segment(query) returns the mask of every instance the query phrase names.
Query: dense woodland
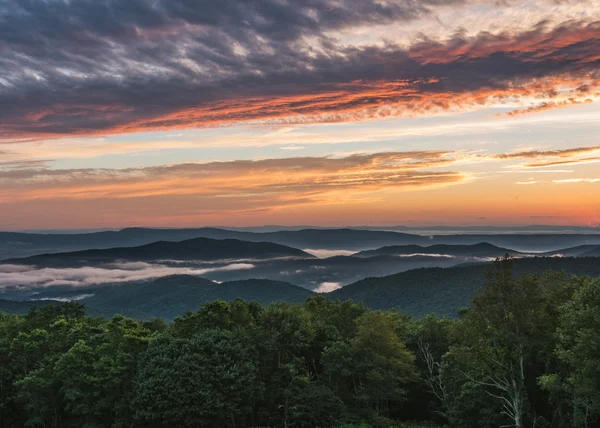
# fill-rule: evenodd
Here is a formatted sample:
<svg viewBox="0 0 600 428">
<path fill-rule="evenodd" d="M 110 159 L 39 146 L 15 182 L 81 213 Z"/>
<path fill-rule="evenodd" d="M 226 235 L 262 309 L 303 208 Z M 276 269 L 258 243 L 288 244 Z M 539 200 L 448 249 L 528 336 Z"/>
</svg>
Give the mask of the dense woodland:
<svg viewBox="0 0 600 428">
<path fill-rule="evenodd" d="M 71 303 L 33 308 L 24 316 L 0 314 L 0 426 L 7 427 L 384 427 L 444 426 L 460 428 L 524 427 L 531 428 L 600 427 L 600 280 L 557 273 L 515 276 L 509 258 L 498 261 L 472 304 L 453 319 L 430 316 L 415 320 L 397 311 L 374 311 L 349 301 L 332 301 L 319 296 L 310 298 L 303 304 L 277 303 L 268 306 L 241 300 L 211 302 L 166 324 L 163 320 L 138 321 L 120 316 L 108 319 L 86 316 L 83 305 Z"/>
</svg>

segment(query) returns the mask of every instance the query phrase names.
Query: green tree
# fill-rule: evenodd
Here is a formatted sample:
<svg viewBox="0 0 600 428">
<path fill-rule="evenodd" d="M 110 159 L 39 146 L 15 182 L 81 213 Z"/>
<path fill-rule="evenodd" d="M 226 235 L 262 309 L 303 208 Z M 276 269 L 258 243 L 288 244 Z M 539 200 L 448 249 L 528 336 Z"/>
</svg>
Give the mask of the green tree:
<svg viewBox="0 0 600 428">
<path fill-rule="evenodd" d="M 333 427 L 342 419 L 345 412 L 345 407 L 341 399 L 337 397 L 333 391 L 325 386 L 312 382 L 307 378 L 297 377 L 291 386 L 290 410 L 290 422 L 289 426 L 301 428 L 325 427 Z"/>
<path fill-rule="evenodd" d="M 572 396 L 573 415 L 572 426 L 577 427 L 591 427 L 600 425 L 600 280 L 587 279 L 579 290 L 575 291 L 574 298 L 562 307 L 561 325 L 557 335 L 558 339 L 557 354 L 561 361 L 565 363 L 568 368 L 562 380 Z"/>
<path fill-rule="evenodd" d="M 486 394 L 494 400 L 506 418 L 505 423 L 518 428 L 541 423 L 547 418 L 543 415 L 549 408 L 539 403 L 541 394 L 537 379 L 554 364 L 553 351 L 556 343 L 554 339 L 558 321 L 558 308 L 571 292 L 572 286 L 566 277 L 530 275 L 514 278 L 512 271 L 512 261 L 508 256 L 497 262 L 495 271 L 490 274 L 482 292 L 474 298 L 471 309 L 464 313 L 456 329 L 456 342 L 447 358 L 451 359 L 464 376 L 464 382 L 482 387 Z"/>
<path fill-rule="evenodd" d="M 242 332 L 235 332 L 219 329 L 206 329 L 198 332 L 191 339 L 181 339 L 167 335 L 155 339 L 140 362 L 136 376 L 134 404 L 137 424 L 144 427 L 196 427 L 200 426 L 215 427 L 235 426 L 251 415 L 254 402 L 259 398 L 262 389 L 258 373 L 257 354 L 252 344 Z"/>
</svg>

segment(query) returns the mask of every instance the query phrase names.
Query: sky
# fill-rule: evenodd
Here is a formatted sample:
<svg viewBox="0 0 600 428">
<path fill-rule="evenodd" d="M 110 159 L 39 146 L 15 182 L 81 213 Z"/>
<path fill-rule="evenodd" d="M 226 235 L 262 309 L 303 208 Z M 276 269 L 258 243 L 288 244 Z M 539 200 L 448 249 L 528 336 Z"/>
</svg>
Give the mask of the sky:
<svg viewBox="0 0 600 428">
<path fill-rule="evenodd" d="M 576 225 L 598 227 L 600 219 L 600 0 L 194 0 L 0 0 L 0 230 L 115 228 L 133 226 L 164 227 L 290 225 L 340 226 L 345 225 Z"/>
</svg>

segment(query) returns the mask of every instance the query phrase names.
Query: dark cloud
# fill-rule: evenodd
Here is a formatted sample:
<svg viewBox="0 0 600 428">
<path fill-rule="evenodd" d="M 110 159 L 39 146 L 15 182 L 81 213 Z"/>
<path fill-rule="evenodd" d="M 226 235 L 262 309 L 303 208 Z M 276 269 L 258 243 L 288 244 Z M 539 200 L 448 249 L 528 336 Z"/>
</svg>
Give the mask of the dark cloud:
<svg viewBox="0 0 600 428">
<path fill-rule="evenodd" d="M 537 105 L 531 106 L 524 109 L 520 109 L 512 111 L 506 114 L 509 116 L 514 117 L 527 114 L 536 113 L 543 111 L 564 108 L 571 106 L 579 105 L 584 104 L 588 104 L 594 102 L 590 99 L 580 100 L 572 99 L 562 101 L 556 101 L 544 102 Z M 581 92 L 580 88 L 577 88 L 577 92 Z"/>
<path fill-rule="evenodd" d="M 529 168 L 538 168 L 559 166 L 579 164 L 596 163 L 600 162 L 600 157 L 591 157 L 589 158 L 569 159 L 553 161 L 545 161 L 528 163 L 522 166 Z"/>
<path fill-rule="evenodd" d="M 463 2 L 459 0 L 410 0 L 381 2 L 373 0 L 221 1 L 63 0 L 0 1 L 0 135 L 5 138 L 113 132 L 203 126 L 240 121 L 277 119 L 338 121 L 367 116 L 396 115 L 399 108 L 418 113 L 455 104 L 479 104 L 488 97 L 553 91 L 552 82 L 540 83 L 540 79 L 551 79 L 568 74 L 575 79 L 595 80 L 599 57 L 600 24 L 571 22 L 550 30 L 542 25 L 521 34 L 482 34 L 469 38 L 459 34 L 445 43 L 425 39 L 407 49 L 394 44 L 358 48 L 346 46 L 331 37 L 329 32 L 354 26 L 416 19 L 439 7 Z M 590 86 L 586 80 L 577 87 Z"/>
<path fill-rule="evenodd" d="M 579 147 L 567 149 L 555 150 L 537 150 L 497 154 L 489 156 L 496 159 L 508 159 L 531 158 L 537 158 L 548 157 L 569 158 L 578 156 L 584 154 L 600 151 L 600 146 L 592 146 L 588 147 Z"/>
</svg>

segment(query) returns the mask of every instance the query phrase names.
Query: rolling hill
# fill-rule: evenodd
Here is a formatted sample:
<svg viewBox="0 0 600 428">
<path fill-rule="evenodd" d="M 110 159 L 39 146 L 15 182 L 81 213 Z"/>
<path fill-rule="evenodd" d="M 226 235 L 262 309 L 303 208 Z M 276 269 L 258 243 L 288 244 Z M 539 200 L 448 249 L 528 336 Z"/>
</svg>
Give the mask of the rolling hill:
<svg viewBox="0 0 600 428">
<path fill-rule="evenodd" d="M 37 289 L 35 294 L 31 293 L 29 299 L 76 299 L 85 305 L 90 314 L 109 316 L 120 313 L 142 319 L 157 317 L 170 319 L 188 310 L 195 310 L 203 303 L 219 299 L 230 301 L 239 298 L 256 301 L 265 304 L 277 301 L 301 303 L 316 293 L 286 282 L 258 279 L 217 283 L 197 276 L 177 275 L 154 280 L 94 286 L 84 288 L 61 286 Z M 418 317 L 433 313 L 442 316 L 455 316 L 458 309 L 469 305 L 473 297 L 484 285 L 486 273 L 493 268 L 492 263 L 472 263 L 448 268 L 421 268 L 383 277 L 369 278 L 350 284 L 340 289 L 324 295 L 328 298 L 361 302 L 373 309 L 383 310 L 394 309 Z M 587 257 L 573 258 L 550 257 L 546 258 L 526 258 L 514 260 L 515 275 L 553 271 L 562 271 L 576 275 L 600 276 L 600 258 Z M 33 305 L 49 304 L 49 301 L 26 301 L 14 302 L 0 299 L 0 311 L 22 313 Z"/>
<path fill-rule="evenodd" d="M 77 251 L 93 248 L 99 249 L 140 246 L 158 241 L 181 241 L 195 238 L 234 239 L 252 242 L 269 242 L 304 249 L 338 249 L 358 251 L 398 245 L 418 245 L 423 246 L 439 244 L 454 245 L 470 245 L 487 242 L 493 245 L 520 251 L 552 251 L 567 247 L 583 245 L 600 245 L 600 234 L 563 234 L 555 233 L 519 234 L 462 234 L 446 235 L 442 234 L 427 236 L 391 231 L 356 229 L 311 229 L 258 232 L 217 228 L 177 229 L 128 228 L 117 231 L 108 231 L 88 233 L 64 233 L 60 234 L 38 233 L 0 232 L 0 259 L 30 256 L 34 254 Z"/>
<path fill-rule="evenodd" d="M 175 242 L 160 241 L 141 246 L 86 250 L 72 252 L 44 254 L 18 259 L 5 260 L 5 263 L 22 264 L 31 264 L 55 267 L 76 264 L 95 263 L 104 263 L 118 260 L 137 261 L 162 260 L 168 259 L 179 260 L 190 260 L 213 261 L 217 260 L 266 259 L 284 257 L 314 258 L 314 256 L 297 249 L 267 242 L 250 242 L 231 239 L 220 240 L 205 238 L 196 238 L 188 240 Z"/>
<path fill-rule="evenodd" d="M 370 308 L 383 310 L 395 308 L 402 312 L 419 317 L 432 313 L 442 316 L 455 316 L 458 309 L 469 305 L 473 296 L 480 290 L 485 281 L 485 275 L 492 267 L 492 263 L 480 263 L 447 268 L 428 268 L 418 269 L 380 278 L 370 278 L 354 283 L 328 294 L 330 298 L 362 302 Z M 563 271 L 577 275 L 600 276 L 600 258 L 557 258 L 532 258 L 516 259 L 514 263 L 515 275 L 530 273 L 542 273 L 548 271 Z"/>
<path fill-rule="evenodd" d="M 586 253 L 581 254 L 580 257 L 600 257 L 600 246 L 599 246 L 595 248 L 585 252 Z"/>
<path fill-rule="evenodd" d="M 59 287 L 38 293 L 32 298 L 37 300 L 19 301 L 0 300 L 0 311 L 15 313 L 24 313 L 33 305 L 55 304 L 56 301 L 46 299 L 75 299 L 86 306 L 87 311 L 91 314 L 109 316 L 119 313 L 141 319 L 159 317 L 169 320 L 188 311 L 195 311 L 204 303 L 219 299 L 231 302 L 237 298 L 268 304 L 278 301 L 285 301 L 293 303 L 302 303 L 315 293 L 288 283 L 265 280 L 234 281 L 220 284 L 197 276 L 177 275 L 157 279 L 152 281 L 143 281 L 121 284 L 86 287 L 84 291 L 80 288 Z M 86 293 L 86 298 L 81 298 L 82 291 Z"/>
<path fill-rule="evenodd" d="M 494 245 L 486 243 L 480 243 L 471 245 L 456 245 L 440 244 L 428 246 L 420 246 L 416 245 L 404 246 L 390 246 L 384 247 L 374 250 L 370 250 L 359 252 L 354 256 L 363 257 L 368 257 L 380 255 L 394 255 L 398 256 L 419 255 L 438 255 L 456 257 L 496 258 L 509 254 L 515 256 L 522 255 L 522 253 L 505 248 L 498 247 Z"/>
<path fill-rule="evenodd" d="M 592 253 L 596 250 L 600 249 L 600 245 L 583 245 L 579 246 L 561 249 L 540 254 L 540 256 L 549 257 L 555 256 L 570 257 L 585 257 L 587 253 L 592 252 Z"/>
</svg>

